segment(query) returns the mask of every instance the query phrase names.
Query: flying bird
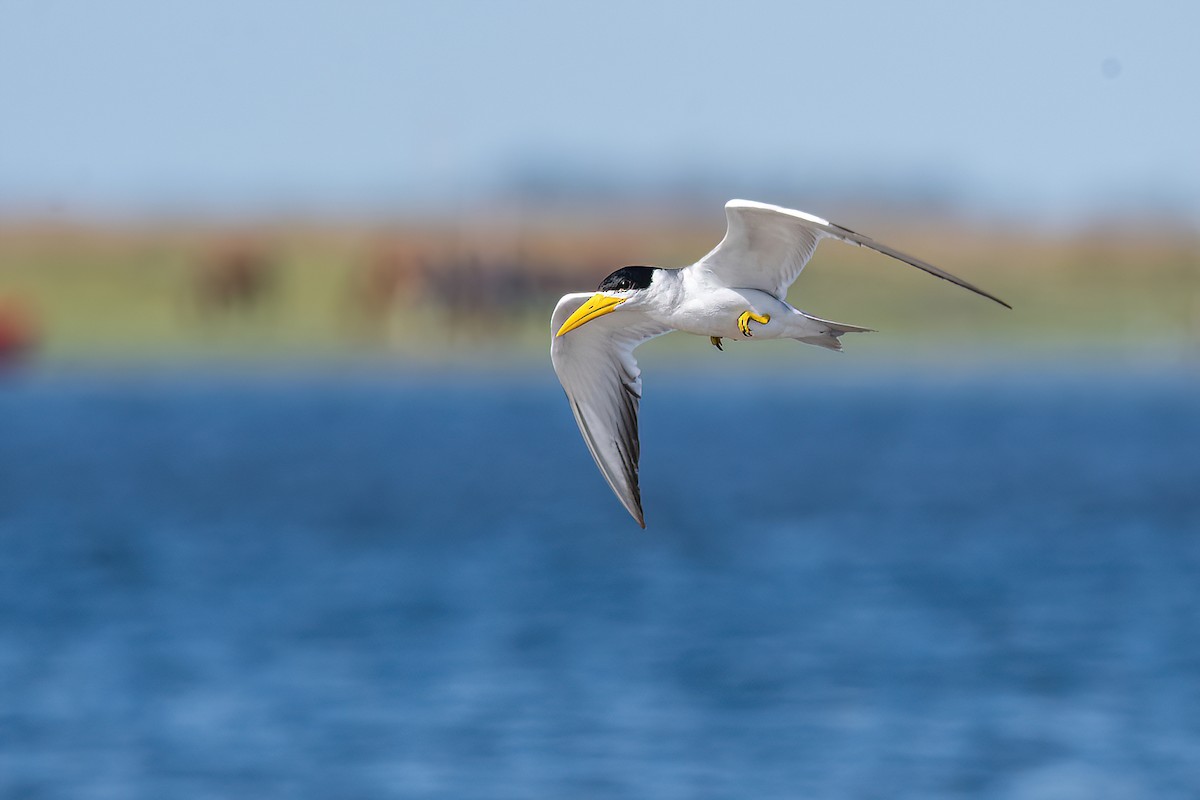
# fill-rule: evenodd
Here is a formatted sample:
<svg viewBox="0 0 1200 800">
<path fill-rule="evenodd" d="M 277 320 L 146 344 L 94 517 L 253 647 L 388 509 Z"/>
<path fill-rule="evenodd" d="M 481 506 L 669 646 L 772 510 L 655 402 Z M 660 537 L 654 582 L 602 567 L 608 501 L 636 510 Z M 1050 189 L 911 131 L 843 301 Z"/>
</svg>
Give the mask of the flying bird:
<svg viewBox="0 0 1200 800">
<path fill-rule="evenodd" d="M 595 293 L 571 293 L 559 299 L 551 320 L 551 359 L 587 447 L 616 496 L 641 527 L 645 528 L 638 478 L 639 451 L 638 412 L 641 390 L 640 371 L 632 351 L 645 341 L 675 330 L 707 337 L 720 350 L 722 340 L 789 339 L 841 351 L 841 335 L 872 330 L 813 317 L 786 303 L 786 293 L 812 256 L 820 240 L 828 238 L 872 249 L 1011 308 L 1005 301 L 945 271 L 856 232 L 804 212 L 753 201 L 731 200 L 726 205 L 727 231 L 720 244 L 696 263 L 679 269 L 628 265 L 606 276 Z"/>
</svg>

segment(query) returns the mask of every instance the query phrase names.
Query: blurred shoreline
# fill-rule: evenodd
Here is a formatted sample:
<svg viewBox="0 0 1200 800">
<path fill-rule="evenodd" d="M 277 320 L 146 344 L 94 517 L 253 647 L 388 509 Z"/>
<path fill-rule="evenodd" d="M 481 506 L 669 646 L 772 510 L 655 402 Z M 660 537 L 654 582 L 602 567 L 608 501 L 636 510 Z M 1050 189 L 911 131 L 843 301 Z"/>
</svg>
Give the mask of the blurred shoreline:
<svg viewBox="0 0 1200 800">
<path fill-rule="evenodd" d="M 0 360 L 24 369 L 149 368 L 164 366 L 369 364 L 410 371 L 438 365 L 467 370 L 494 364 L 537 363 L 545 358 L 546 322 L 557 298 L 568 291 L 587 291 L 613 269 L 628 264 L 687 265 L 716 245 L 725 230 L 721 212 L 673 214 L 665 209 L 632 214 L 531 211 L 419 220 L 126 221 L 0 219 Z M 1200 359 L 1200 233 L 1173 224 L 1157 229 L 1102 221 L 1073 230 L 1018 232 L 1008 224 L 984 225 L 947 216 L 861 212 L 829 216 L 973 281 L 1011 302 L 1016 310 L 1007 312 L 876 254 L 834 242 L 823 244 L 789 296 L 792 303 L 816 315 L 876 328 L 880 333 L 850 337 L 834 371 L 881 368 L 897 363 L 928 371 L 1068 362 L 1104 368 L 1148 363 L 1162 369 L 1193 368 Z M 690 337 L 678 336 L 650 343 L 640 353 L 687 365 L 710 355 Z M 779 352 L 760 347 L 736 349 L 724 362 L 754 364 Z"/>
</svg>

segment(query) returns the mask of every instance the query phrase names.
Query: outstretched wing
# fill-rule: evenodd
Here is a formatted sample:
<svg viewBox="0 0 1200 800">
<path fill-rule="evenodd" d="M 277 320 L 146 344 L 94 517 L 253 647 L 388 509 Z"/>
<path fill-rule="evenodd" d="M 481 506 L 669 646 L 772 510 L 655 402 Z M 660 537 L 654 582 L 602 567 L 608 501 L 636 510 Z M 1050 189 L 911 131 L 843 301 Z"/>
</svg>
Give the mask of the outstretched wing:
<svg viewBox="0 0 1200 800">
<path fill-rule="evenodd" d="M 556 373 L 564 389 L 584 440 L 597 465 L 619 500 L 641 526 L 645 527 L 638 481 L 639 442 L 638 435 L 638 408 L 641 395 L 640 371 L 632 352 L 642 342 L 672 330 L 635 310 L 621 310 L 592 320 L 559 337 L 555 335 L 569 316 L 591 297 L 591 292 L 565 295 L 556 306 L 551 323 L 551 359 Z"/>
<path fill-rule="evenodd" d="M 870 248 L 976 293 L 1010 308 L 1004 301 L 962 279 L 921 260 L 903 253 L 863 235 L 807 213 L 772 205 L 744 200 L 731 200 L 726 205 L 727 233 L 715 249 L 702 258 L 696 266 L 707 271 L 721 283 L 732 288 L 752 288 L 767 292 L 781 299 L 809 261 L 822 238 L 834 238 L 847 243 Z"/>
</svg>

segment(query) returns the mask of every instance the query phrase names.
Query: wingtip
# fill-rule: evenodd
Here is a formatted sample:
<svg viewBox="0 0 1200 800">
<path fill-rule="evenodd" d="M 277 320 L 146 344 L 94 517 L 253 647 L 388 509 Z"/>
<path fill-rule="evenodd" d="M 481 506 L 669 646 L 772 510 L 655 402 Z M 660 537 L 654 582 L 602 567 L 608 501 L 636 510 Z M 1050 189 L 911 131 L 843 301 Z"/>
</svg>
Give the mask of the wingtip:
<svg viewBox="0 0 1200 800">
<path fill-rule="evenodd" d="M 978 289 L 976 287 L 975 291 L 982 296 L 995 302 L 1012 311 L 1013 307 L 1008 303 L 996 296 Z"/>
</svg>

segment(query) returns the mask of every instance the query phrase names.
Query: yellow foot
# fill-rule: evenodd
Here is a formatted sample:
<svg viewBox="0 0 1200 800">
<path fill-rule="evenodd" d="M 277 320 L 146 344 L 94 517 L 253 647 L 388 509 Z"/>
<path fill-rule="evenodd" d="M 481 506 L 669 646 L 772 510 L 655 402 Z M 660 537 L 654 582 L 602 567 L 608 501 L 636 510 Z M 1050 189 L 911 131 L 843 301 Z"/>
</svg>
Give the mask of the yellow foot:
<svg viewBox="0 0 1200 800">
<path fill-rule="evenodd" d="M 759 315 L 747 310 L 740 315 L 737 320 L 738 326 L 740 330 L 746 337 L 753 337 L 749 327 L 749 321 L 752 320 L 761 324 L 767 324 L 770 320 L 770 315 Z"/>
<path fill-rule="evenodd" d="M 723 352 L 723 347 L 721 343 L 722 341 L 721 337 L 710 336 L 710 340 L 711 344 L 717 348 L 718 350 Z"/>
</svg>

